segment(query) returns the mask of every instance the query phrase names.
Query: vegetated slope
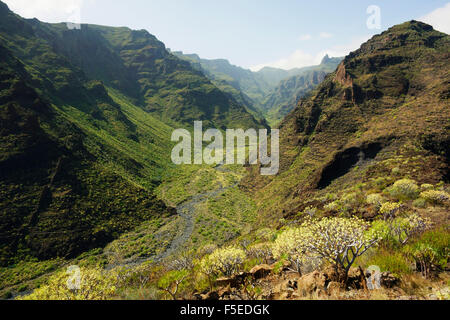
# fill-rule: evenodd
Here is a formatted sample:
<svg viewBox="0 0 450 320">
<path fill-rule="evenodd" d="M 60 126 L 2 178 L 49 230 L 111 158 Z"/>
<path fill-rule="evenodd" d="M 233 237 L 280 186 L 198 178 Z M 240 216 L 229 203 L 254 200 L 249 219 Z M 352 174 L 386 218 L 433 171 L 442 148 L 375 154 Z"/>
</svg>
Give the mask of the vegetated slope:
<svg viewBox="0 0 450 320">
<path fill-rule="evenodd" d="M 253 72 L 230 64 L 227 60 L 221 59 L 210 60 L 202 59 L 197 54 L 184 54 L 181 52 L 173 52 L 180 58 L 190 62 L 196 69 L 203 72 L 216 85 L 223 91 L 228 93 L 233 96 L 236 100 L 246 107 L 249 112 L 259 118 L 264 116 L 273 127 L 280 122 L 293 108 L 298 99 L 303 97 L 309 92 L 322 82 L 327 74 L 333 72 L 343 58 L 329 58 L 327 55 L 319 66 L 316 66 L 286 70 L 276 68 L 266 67 L 257 72 Z"/>
<path fill-rule="evenodd" d="M 342 60 L 342 58 L 331 58 L 327 55 L 326 55 L 319 66 L 315 66 L 301 69 L 298 72 L 298 74 L 280 82 L 280 83 L 265 100 L 263 106 L 268 122 L 275 126 L 292 111 L 297 101 L 306 96 L 311 91 L 321 84 L 329 73 L 334 72 L 339 64 Z"/>
<path fill-rule="evenodd" d="M 352 53 L 339 65 L 338 70 L 329 76 L 310 97 L 299 102 L 297 108 L 281 123 L 281 173 L 273 178 L 259 178 L 256 173 L 250 176 L 244 185 L 250 190 L 256 191 L 261 212 L 273 218 L 274 224 L 281 216 L 292 217 L 310 205 L 321 208 L 348 188 L 376 189 L 377 181 L 389 184 L 402 177 L 410 177 L 421 183 L 436 183 L 441 180 L 448 181 L 450 138 L 449 70 L 450 46 L 449 35 L 432 30 L 431 26 L 414 20 L 394 27 L 379 35 L 375 36 L 358 50 Z"/>
<path fill-rule="evenodd" d="M 230 64 L 230 62 L 224 59 L 218 59 L 210 60 L 201 58 L 196 54 L 184 54 L 181 52 L 174 52 L 175 55 L 191 63 L 197 70 L 201 71 L 216 84 L 239 99 L 243 100 L 247 106 L 252 106 L 252 110 L 256 111 L 258 107 L 258 103 L 263 100 L 267 93 L 271 90 L 272 86 L 261 76 L 249 70 Z"/>
<path fill-rule="evenodd" d="M 202 120 L 215 127 L 254 127 L 260 125 L 251 115 L 246 112 L 245 108 L 217 88 L 200 72 L 196 70 L 188 63 L 177 58 L 166 50 L 164 44 L 144 30 L 137 31 L 126 28 L 116 28 L 91 25 L 82 25 L 80 30 L 68 30 L 66 23 L 48 24 L 33 20 L 25 20 L 11 13 L 5 14 L 3 21 L 3 39 L 11 43 L 20 59 L 33 61 L 42 65 L 44 61 L 37 61 L 37 57 L 44 55 L 48 60 L 55 54 L 77 69 L 81 69 L 88 78 L 103 81 L 105 85 L 112 87 L 133 98 L 133 102 L 155 116 L 167 122 L 192 126 L 193 120 Z M 18 46 L 19 36 L 27 38 L 31 32 L 38 41 L 29 43 L 26 47 Z M 36 42 L 47 46 L 38 51 L 33 46 Z"/>
<path fill-rule="evenodd" d="M 120 154 L 118 150 L 75 125 L 39 96 L 36 90 L 32 88 L 33 78 L 27 72 L 24 65 L 0 45 L 1 66 L 0 103 L 0 147 L 1 151 L 0 164 L 0 264 L 5 265 L 31 256 L 43 259 L 56 256 L 72 256 L 93 247 L 101 246 L 115 238 L 116 234 L 127 230 L 150 217 L 170 212 L 151 192 L 129 181 L 112 167 L 113 164 L 128 169 L 130 173 L 138 174 L 140 169 L 136 162 L 130 157 Z M 103 156 L 111 159 L 102 161 L 93 148 L 104 148 Z"/>
<path fill-rule="evenodd" d="M 48 24 L 35 20 L 23 19 L 11 12 L 5 4 L 0 1 L 0 150 L 0 264 L 4 265 L 30 258 L 72 257 L 92 248 L 104 246 L 121 234 L 152 218 L 175 213 L 154 197 L 153 190 L 161 181 L 161 176 L 170 166 L 171 134 L 174 126 L 192 126 L 194 120 L 205 120 L 205 126 L 226 127 L 263 127 L 239 104 L 216 87 L 202 74 L 166 51 L 163 44 L 145 31 L 84 25 L 81 30 L 68 30 L 66 24 Z"/>
</svg>

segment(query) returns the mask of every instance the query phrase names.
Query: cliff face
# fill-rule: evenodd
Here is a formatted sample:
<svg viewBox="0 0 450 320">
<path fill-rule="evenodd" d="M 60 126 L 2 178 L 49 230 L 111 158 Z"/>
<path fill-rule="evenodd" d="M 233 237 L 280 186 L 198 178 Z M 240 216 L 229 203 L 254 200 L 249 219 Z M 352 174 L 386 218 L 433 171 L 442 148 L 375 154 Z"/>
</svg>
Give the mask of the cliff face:
<svg viewBox="0 0 450 320">
<path fill-rule="evenodd" d="M 345 63 L 342 62 L 338 67 L 337 71 L 336 72 L 335 81 L 339 83 L 340 85 L 345 87 L 352 86 L 353 86 L 353 81 L 350 75 L 347 73 Z"/>
<path fill-rule="evenodd" d="M 298 70 L 298 74 L 281 81 L 279 85 L 265 99 L 263 107 L 267 118 L 270 123 L 275 126 L 279 124 L 293 109 L 298 101 L 306 96 L 319 85 L 323 82 L 327 75 L 335 71 L 342 58 L 329 58 L 328 54 L 323 60 L 321 64 L 317 66 L 303 68 Z"/>
<path fill-rule="evenodd" d="M 300 101 L 294 111 L 281 123 L 281 134 L 282 174 L 272 179 L 249 179 L 246 185 L 250 190 L 256 190 L 262 208 L 273 216 L 296 214 L 310 202 L 327 194 L 361 183 L 365 183 L 372 178 L 391 175 L 389 161 L 396 162 L 400 156 L 408 163 L 400 167 L 404 174 L 422 182 L 427 181 L 435 183 L 449 178 L 448 170 L 450 143 L 449 72 L 450 40 L 448 35 L 435 31 L 428 25 L 414 21 L 393 27 L 380 35 L 375 36 L 358 50 L 346 57 L 335 72 L 328 77 L 309 98 Z"/>
</svg>

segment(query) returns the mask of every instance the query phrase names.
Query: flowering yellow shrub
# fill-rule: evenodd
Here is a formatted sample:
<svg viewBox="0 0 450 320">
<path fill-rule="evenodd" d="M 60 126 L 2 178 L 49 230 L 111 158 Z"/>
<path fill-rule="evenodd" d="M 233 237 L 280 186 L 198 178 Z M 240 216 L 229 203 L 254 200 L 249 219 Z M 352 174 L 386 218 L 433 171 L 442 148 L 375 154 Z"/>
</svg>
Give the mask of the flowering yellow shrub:
<svg viewBox="0 0 450 320">
<path fill-rule="evenodd" d="M 272 251 L 274 258 L 278 259 L 285 258 L 288 260 L 295 269 L 295 271 L 301 274 L 302 267 L 305 262 L 307 258 L 307 248 L 305 238 L 307 230 L 303 228 L 289 228 L 278 236 L 275 242 L 272 247 Z"/>
<path fill-rule="evenodd" d="M 21 298 L 21 300 L 110 300 L 115 296 L 117 289 L 116 290 L 117 277 L 112 273 L 107 273 L 100 269 L 92 269 L 82 268 L 81 267 L 78 280 L 72 277 L 77 275 L 72 275 L 65 271 L 61 271 L 49 279 L 48 283 L 40 288 L 35 290 L 32 294 Z"/>
<path fill-rule="evenodd" d="M 333 202 L 332 202 L 324 206 L 325 209 L 329 211 L 338 211 L 340 208 L 340 203 L 339 201 L 335 201 Z"/>
<path fill-rule="evenodd" d="M 231 276 L 239 271 L 246 257 L 245 252 L 241 249 L 233 247 L 229 247 L 227 248 L 219 249 L 215 251 L 211 254 L 203 258 L 200 264 L 201 271 L 209 276 L 218 276 L 220 275 Z"/>
<path fill-rule="evenodd" d="M 389 189 L 389 193 L 394 197 L 400 200 L 413 200 L 417 198 L 419 194 L 419 187 L 414 180 L 408 179 L 403 179 L 394 183 L 394 185 Z"/>
<path fill-rule="evenodd" d="M 425 191 L 432 190 L 434 189 L 434 186 L 430 184 L 422 184 L 421 187 L 421 189 Z"/>
<path fill-rule="evenodd" d="M 385 198 L 380 194 L 371 194 L 367 196 L 366 201 L 368 204 L 373 205 L 379 210 L 382 206 L 384 202 L 386 202 Z"/>
<path fill-rule="evenodd" d="M 387 202 L 383 204 L 380 209 L 380 212 L 383 216 L 385 220 L 391 219 L 395 218 L 395 215 L 401 210 L 402 206 L 400 203 L 397 203 Z"/>
<path fill-rule="evenodd" d="M 450 199 L 450 194 L 444 191 L 438 191 L 431 190 L 421 193 L 421 198 L 423 198 L 427 201 L 433 204 L 443 204 L 449 201 Z"/>
<path fill-rule="evenodd" d="M 416 213 L 404 218 L 398 218 L 393 221 L 390 227 L 392 234 L 401 244 L 405 245 L 412 236 L 416 235 L 425 231 L 431 226 L 431 220 L 427 218 L 423 218 Z"/>
<path fill-rule="evenodd" d="M 302 239 L 305 247 L 308 252 L 329 261 L 342 270 L 347 274 L 351 267 L 359 256 L 363 255 L 368 250 L 377 244 L 381 239 L 381 234 L 375 231 L 370 229 L 370 224 L 363 220 L 356 218 L 325 218 L 319 221 L 315 221 L 311 220 L 302 225 Z"/>
<path fill-rule="evenodd" d="M 260 264 L 267 263 L 272 257 L 272 248 L 271 244 L 266 242 L 267 243 L 260 243 L 250 246 L 248 250 L 248 255 L 249 257 L 257 259 Z"/>
<path fill-rule="evenodd" d="M 289 260 L 297 266 L 299 272 L 305 263 L 319 258 L 330 262 L 347 274 L 356 259 L 372 247 L 378 244 L 381 239 L 381 234 L 375 231 L 370 229 L 370 224 L 363 220 L 356 218 L 325 218 L 321 220 L 307 220 L 302 226 L 295 228 L 291 228 L 282 233 L 275 242 L 273 248 L 274 257 L 278 258 L 287 256 Z"/>
</svg>

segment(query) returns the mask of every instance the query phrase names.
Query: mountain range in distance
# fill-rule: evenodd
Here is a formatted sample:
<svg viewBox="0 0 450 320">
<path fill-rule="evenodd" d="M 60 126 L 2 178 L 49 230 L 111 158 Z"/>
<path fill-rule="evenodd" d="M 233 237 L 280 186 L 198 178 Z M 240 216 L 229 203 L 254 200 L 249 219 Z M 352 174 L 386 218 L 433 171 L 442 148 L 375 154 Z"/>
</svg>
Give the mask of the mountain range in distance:
<svg viewBox="0 0 450 320">
<path fill-rule="evenodd" d="M 204 73 L 211 81 L 225 92 L 227 92 L 243 105 L 254 115 L 259 118 L 265 118 L 271 126 L 276 127 L 279 123 L 292 109 L 298 99 L 305 97 L 306 94 L 317 87 L 325 78 L 327 74 L 334 71 L 343 58 L 330 58 L 327 54 L 323 59 L 320 65 L 302 68 L 296 68 L 289 70 L 267 67 L 255 72 L 230 64 L 230 62 L 224 59 L 218 59 L 210 60 L 201 58 L 196 54 L 185 54 L 179 51 L 174 51 L 173 54 L 182 59 L 190 62 L 194 68 Z"/>
</svg>

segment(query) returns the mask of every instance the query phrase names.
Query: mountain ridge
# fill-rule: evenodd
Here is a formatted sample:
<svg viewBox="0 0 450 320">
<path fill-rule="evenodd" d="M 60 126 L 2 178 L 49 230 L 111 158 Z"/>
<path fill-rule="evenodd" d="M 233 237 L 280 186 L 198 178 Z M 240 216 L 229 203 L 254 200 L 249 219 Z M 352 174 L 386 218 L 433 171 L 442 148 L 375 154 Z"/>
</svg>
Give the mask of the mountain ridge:
<svg viewBox="0 0 450 320">
<path fill-rule="evenodd" d="M 359 183 L 368 183 L 369 178 L 383 174 L 391 176 L 383 167 L 383 161 L 396 160 L 395 153 L 416 159 L 413 164 L 417 167 L 399 166 L 402 172 L 423 183 L 436 183 L 442 180 L 448 180 L 449 120 L 448 84 L 450 79 L 446 72 L 449 59 L 450 36 L 433 30 L 431 26 L 414 20 L 394 27 L 383 33 L 374 37 L 346 57 L 335 72 L 329 75 L 321 85 L 307 98 L 300 100 L 296 108 L 285 118 L 280 126 L 281 134 L 281 172 L 278 177 L 261 179 L 251 174 L 244 186 L 255 191 L 266 214 L 274 219 L 279 216 L 292 217 L 312 203 L 317 204 L 322 208 L 328 202 L 320 203 L 320 198 Z M 365 161 L 371 164 L 364 168 L 358 167 L 360 153 Z"/>
<path fill-rule="evenodd" d="M 204 73 L 210 80 L 224 91 L 229 93 L 238 101 L 245 105 L 250 112 L 257 117 L 265 117 L 274 126 L 292 109 L 290 106 L 313 89 L 324 79 L 326 74 L 334 71 L 341 58 L 330 58 L 327 54 L 322 60 L 321 65 L 301 68 L 294 68 L 290 70 L 286 70 L 270 67 L 266 67 L 256 72 L 233 65 L 227 59 L 203 59 L 197 54 L 185 54 L 180 51 L 175 51 L 173 54 L 189 62 L 198 70 Z"/>
</svg>

